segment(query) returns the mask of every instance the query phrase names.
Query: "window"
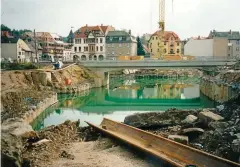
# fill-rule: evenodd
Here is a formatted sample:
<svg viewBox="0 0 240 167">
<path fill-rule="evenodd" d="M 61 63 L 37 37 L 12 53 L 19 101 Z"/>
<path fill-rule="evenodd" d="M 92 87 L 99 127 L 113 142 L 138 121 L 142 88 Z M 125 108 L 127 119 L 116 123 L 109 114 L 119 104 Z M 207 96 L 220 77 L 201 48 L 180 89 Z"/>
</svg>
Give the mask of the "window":
<svg viewBox="0 0 240 167">
<path fill-rule="evenodd" d="M 179 42 L 177 42 L 177 46 L 179 46 Z"/>
<path fill-rule="evenodd" d="M 119 37 L 119 41 L 123 40 L 122 39 L 122 37 Z"/>
<path fill-rule="evenodd" d="M 113 50 L 112 53 L 113 56 L 115 54 Z"/>
<path fill-rule="evenodd" d="M 177 49 L 177 53 L 179 53 L 179 49 Z"/>
<path fill-rule="evenodd" d="M 84 39 L 84 43 L 86 43 L 86 39 Z"/>
<path fill-rule="evenodd" d="M 110 37 L 110 41 L 114 40 L 113 39 L 113 37 Z"/>
<path fill-rule="evenodd" d="M 77 47 L 74 47 L 74 51 L 77 52 Z"/>
<path fill-rule="evenodd" d="M 159 37 L 156 37 L 156 41 L 158 38 Z"/>
<path fill-rule="evenodd" d="M 19 55 L 21 55 L 21 52 L 19 52 Z"/>
<path fill-rule="evenodd" d="M 164 42 L 164 45 L 166 45 L 166 42 Z"/>
<path fill-rule="evenodd" d="M 236 51 L 239 51 L 239 47 L 236 47 Z"/>
<path fill-rule="evenodd" d="M 79 47 L 79 52 L 81 52 L 81 47 Z"/>
<path fill-rule="evenodd" d="M 152 53 L 152 48 L 151 51 Z"/>
<path fill-rule="evenodd" d="M 96 43 L 98 43 L 98 38 L 96 38 Z"/>
<path fill-rule="evenodd" d="M 100 47 L 100 51 L 103 51 L 103 47 L 101 45 Z"/>
<path fill-rule="evenodd" d="M 100 39 L 100 43 L 103 43 L 103 39 L 101 37 Z"/>
<path fill-rule="evenodd" d="M 152 43 L 150 43 L 150 48 L 152 48 Z"/>
<path fill-rule="evenodd" d="M 98 51 L 98 46 L 96 46 L 96 51 Z"/>
<path fill-rule="evenodd" d="M 119 44 L 119 47 L 122 47 L 122 44 Z"/>
<path fill-rule="evenodd" d="M 165 54 L 167 52 L 165 48 L 164 51 Z"/>
</svg>

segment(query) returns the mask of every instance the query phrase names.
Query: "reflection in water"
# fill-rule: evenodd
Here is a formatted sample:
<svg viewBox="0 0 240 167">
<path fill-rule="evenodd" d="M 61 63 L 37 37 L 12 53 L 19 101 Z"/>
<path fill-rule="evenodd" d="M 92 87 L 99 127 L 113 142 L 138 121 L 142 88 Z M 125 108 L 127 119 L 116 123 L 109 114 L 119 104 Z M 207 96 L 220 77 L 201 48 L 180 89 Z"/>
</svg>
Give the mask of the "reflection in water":
<svg viewBox="0 0 240 167">
<path fill-rule="evenodd" d="M 58 96 L 59 102 L 57 106 L 49 108 L 38 117 L 32 124 L 34 129 L 40 129 L 44 127 L 61 123 L 68 119 L 72 120 L 76 120 L 80 119 L 82 127 L 86 125 L 85 121 L 89 121 L 93 123 L 98 124 L 102 121 L 103 117 L 109 118 L 118 121 L 123 121 L 126 116 L 135 113 L 140 112 L 163 111 L 173 107 L 181 109 L 200 108 L 206 108 L 214 107 L 214 103 L 200 93 L 198 81 L 195 77 L 190 79 L 181 80 L 153 79 L 120 80 L 111 83 L 109 89 L 101 88 L 85 91 L 80 94 L 74 95 L 67 94 Z"/>
</svg>

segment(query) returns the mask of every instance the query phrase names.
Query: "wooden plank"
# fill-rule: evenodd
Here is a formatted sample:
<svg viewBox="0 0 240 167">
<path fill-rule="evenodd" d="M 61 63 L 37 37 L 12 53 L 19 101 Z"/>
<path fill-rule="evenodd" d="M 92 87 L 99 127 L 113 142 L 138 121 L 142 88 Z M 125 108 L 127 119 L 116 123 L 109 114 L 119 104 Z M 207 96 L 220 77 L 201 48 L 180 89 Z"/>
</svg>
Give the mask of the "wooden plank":
<svg viewBox="0 0 240 167">
<path fill-rule="evenodd" d="M 190 147 L 173 141 L 144 131 L 124 124 L 113 121 L 109 119 L 104 118 L 104 119 L 99 127 L 88 122 L 86 123 L 97 130 L 111 136 L 116 138 L 133 146 L 143 151 L 151 154 L 158 157 L 163 160 L 175 166 L 180 167 L 184 167 L 187 165 L 195 165 L 198 167 L 240 167 L 240 164 L 221 158 L 199 150 Z"/>
</svg>

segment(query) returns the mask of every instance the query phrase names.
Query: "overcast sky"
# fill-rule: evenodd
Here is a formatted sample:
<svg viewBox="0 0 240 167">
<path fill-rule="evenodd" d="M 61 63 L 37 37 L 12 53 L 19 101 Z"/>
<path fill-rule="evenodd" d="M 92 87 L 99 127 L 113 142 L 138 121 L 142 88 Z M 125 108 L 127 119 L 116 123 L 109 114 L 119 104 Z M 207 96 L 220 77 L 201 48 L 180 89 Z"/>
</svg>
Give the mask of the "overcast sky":
<svg viewBox="0 0 240 167">
<path fill-rule="evenodd" d="M 141 35 L 144 33 L 154 33 L 158 28 L 158 19 L 159 15 L 158 8 L 158 0 L 1 0 L 1 13 L 2 17 L 1 22 L 11 28 L 22 29 L 36 29 L 36 31 L 42 31 L 55 32 L 66 37 L 73 26 L 75 30 L 87 24 L 90 25 L 111 25 L 118 29 L 131 29 L 134 35 Z M 207 36 L 210 30 L 215 29 L 221 31 L 235 30 L 240 31 L 240 23 L 239 19 L 240 13 L 240 0 L 174 0 L 174 9 L 172 13 L 172 0 L 166 0 L 166 30 L 173 31 L 179 35 L 181 39 L 199 35 L 203 36 Z"/>
</svg>

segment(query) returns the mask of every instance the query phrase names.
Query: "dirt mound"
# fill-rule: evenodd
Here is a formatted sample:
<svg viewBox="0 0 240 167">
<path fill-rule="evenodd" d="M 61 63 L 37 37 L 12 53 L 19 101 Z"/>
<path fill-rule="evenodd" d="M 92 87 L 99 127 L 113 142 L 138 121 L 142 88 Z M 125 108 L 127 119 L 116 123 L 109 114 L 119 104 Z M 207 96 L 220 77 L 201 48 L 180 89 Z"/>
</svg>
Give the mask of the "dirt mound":
<svg viewBox="0 0 240 167">
<path fill-rule="evenodd" d="M 64 151 L 69 143 L 79 141 L 78 135 L 77 130 L 78 132 L 78 128 L 79 122 L 77 122 L 65 121 L 64 123 L 57 126 L 51 126 L 38 132 L 37 133 L 37 140 L 32 141 L 32 140 L 27 139 L 23 142 L 25 142 L 25 148 L 23 152 L 23 155 L 24 163 L 29 165 L 28 166 L 40 167 L 47 166 L 49 166 L 50 165 L 52 161 L 62 156 Z"/>
</svg>

